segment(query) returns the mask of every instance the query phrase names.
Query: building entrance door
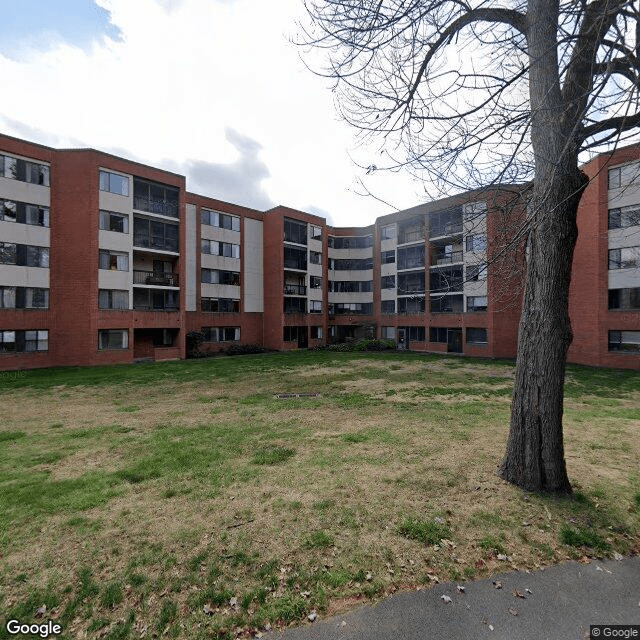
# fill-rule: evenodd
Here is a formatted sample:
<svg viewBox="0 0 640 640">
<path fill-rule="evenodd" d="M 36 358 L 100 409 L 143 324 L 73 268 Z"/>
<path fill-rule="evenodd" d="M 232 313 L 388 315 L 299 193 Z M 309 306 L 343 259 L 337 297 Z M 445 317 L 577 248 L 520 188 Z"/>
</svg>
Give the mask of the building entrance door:
<svg viewBox="0 0 640 640">
<path fill-rule="evenodd" d="M 408 346 L 409 339 L 407 330 L 404 328 L 398 328 L 398 337 L 397 346 L 399 350 L 407 350 Z"/>
<path fill-rule="evenodd" d="M 447 334 L 447 343 L 448 347 L 446 351 L 454 353 L 462 353 L 462 329 L 448 329 Z"/>
</svg>

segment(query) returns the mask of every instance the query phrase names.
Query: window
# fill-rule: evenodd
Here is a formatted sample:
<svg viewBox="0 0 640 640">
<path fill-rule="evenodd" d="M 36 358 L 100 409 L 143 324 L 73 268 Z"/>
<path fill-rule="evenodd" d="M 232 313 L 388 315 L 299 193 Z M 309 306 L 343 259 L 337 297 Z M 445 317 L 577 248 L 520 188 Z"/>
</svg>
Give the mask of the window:
<svg viewBox="0 0 640 640">
<path fill-rule="evenodd" d="M 310 251 L 309 254 L 309 261 L 311 264 L 315 264 L 319 265 L 322 264 L 322 255 L 320 252 Z"/>
<path fill-rule="evenodd" d="M 398 244 L 417 242 L 425 239 L 425 225 L 424 218 L 421 216 L 407 221 L 402 222 L 398 224 L 397 232 Z"/>
<path fill-rule="evenodd" d="M 13 286 L 4 286 L 0 288 L 0 309 L 45 309 L 49 308 L 49 289 L 43 288 L 17 287 Z"/>
<path fill-rule="evenodd" d="M 322 231 L 321 227 L 312 225 L 309 225 L 309 234 L 311 239 L 320 240 L 321 240 L 322 236 Z"/>
<path fill-rule="evenodd" d="M 321 277 L 311 275 L 310 278 L 310 288 L 313 289 L 322 289 L 322 286 L 323 282 Z"/>
<path fill-rule="evenodd" d="M 432 270 L 430 274 L 430 292 L 455 292 L 463 290 L 463 270 L 462 266 L 454 267 L 440 268 Z"/>
<path fill-rule="evenodd" d="M 424 267 L 425 263 L 425 245 L 419 245 L 417 246 L 407 247 L 398 249 L 397 256 L 398 270 L 411 269 L 413 268 Z"/>
<path fill-rule="evenodd" d="M 321 340 L 323 339 L 323 327 L 321 326 L 312 326 L 311 329 L 311 337 L 312 339 Z"/>
<path fill-rule="evenodd" d="M 177 330 L 167 329 L 158 329 L 153 332 L 152 339 L 153 346 L 158 347 L 169 347 L 174 346 L 175 340 L 177 336 Z"/>
<path fill-rule="evenodd" d="M 466 328 L 466 343 L 487 343 L 487 328 Z"/>
<path fill-rule="evenodd" d="M 477 265 L 470 265 L 466 267 L 467 281 L 482 281 L 487 279 L 487 263 L 482 263 Z"/>
<path fill-rule="evenodd" d="M 306 334 L 306 327 L 292 326 L 294 327 L 283 327 L 283 342 L 298 342 L 299 336 L 303 338 Z"/>
<path fill-rule="evenodd" d="M 129 271 L 129 255 L 126 253 L 113 252 L 108 250 L 99 250 L 99 269 L 108 270 Z"/>
<path fill-rule="evenodd" d="M 129 334 L 127 329 L 117 330 L 119 329 L 112 329 L 108 330 L 100 330 L 98 333 L 98 350 L 113 350 L 128 349 L 128 340 Z"/>
<path fill-rule="evenodd" d="M 388 225 L 381 228 L 381 240 L 392 239 L 396 237 L 396 225 Z"/>
<path fill-rule="evenodd" d="M 466 237 L 466 251 L 484 251 L 487 247 L 487 243 L 486 236 L 482 234 L 474 234 Z"/>
<path fill-rule="evenodd" d="M 638 181 L 640 177 L 640 164 L 636 162 L 610 169 L 608 173 L 608 188 L 613 189 L 625 186 Z"/>
<path fill-rule="evenodd" d="M 202 330 L 206 342 L 225 342 L 240 341 L 240 327 L 203 327 Z"/>
<path fill-rule="evenodd" d="M 288 246 L 284 246 L 284 267 L 289 269 L 306 270 L 307 268 L 307 250 Z"/>
<path fill-rule="evenodd" d="M 411 272 L 398 274 L 398 283 L 397 287 L 398 291 L 398 295 L 404 295 L 414 293 L 425 293 L 425 271 L 420 271 L 418 272 Z"/>
<path fill-rule="evenodd" d="M 133 208 L 139 210 L 151 213 L 174 217 L 179 217 L 179 189 L 175 187 L 158 183 L 145 181 L 138 178 L 133 178 Z"/>
<path fill-rule="evenodd" d="M 234 231 L 240 231 L 240 217 L 230 215 L 207 209 L 202 209 L 201 214 L 201 218 L 202 224 L 213 226 Z"/>
<path fill-rule="evenodd" d="M 410 341 L 415 341 L 424 342 L 426 338 L 426 334 L 425 327 L 418 326 L 406 327 L 407 332 L 407 336 Z"/>
<path fill-rule="evenodd" d="M 129 309 L 129 292 L 126 290 L 111 290 L 101 289 L 99 292 L 99 309 L 107 309 L 118 310 Z"/>
<path fill-rule="evenodd" d="M 100 229 L 115 232 L 129 234 L 129 215 L 100 210 L 99 227 Z"/>
<path fill-rule="evenodd" d="M 113 173 L 108 171 L 100 170 L 99 177 L 101 191 L 105 191 L 124 196 L 129 196 L 129 179 L 128 177 Z"/>
<path fill-rule="evenodd" d="M 381 289 L 390 289 L 395 288 L 396 282 L 395 275 L 381 276 Z"/>
<path fill-rule="evenodd" d="M 201 245 L 202 253 L 234 258 L 240 258 L 240 245 L 203 239 Z"/>
<path fill-rule="evenodd" d="M 0 353 L 25 352 L 39 352 L 48 351 L 48 330 L 5 330 L 0 332 Z"/>
<path fill-rule="evenodd" d="M 448 339 L 448 332 L 447 328 L 437 327 L 430 327 L 429 334 L 429 341 L 436 343 L 447 343 Z"/>
<path fill-rule="evenodd" d="M 382 252 L 381 257 L 381 262 L 382 264 L 386 264 L 395 263 L 395 250 L 389 250 L 391 251 L 386 251 Z"/>
<path fill-rule="evenodd" d="M 381 327 L 381 338 L 384 339 L 391 340 L 395 340 L 396 336 L 396 332 L 395 327 L 391 326 L 386 326 L 388 327 Z"/>
<path fill-rule="evenodd" d="M 368 248 L 373 246 L 373 236 L 369 235 L 369 236 L 339 237 L 329 237 L 329 246 L 336 249 L 353 249 Z"/>
<path fill-rule="evenodd" d="M 240 286 L 240 272 L 208 269 L 201 269 L 201 279 L 202 283 L 215 284 L 219 284 L 235 286 Z"/>
<path fill-rule="evenodd" d="M 331 312 L 336 315 L 371 315 L 373 312 L 373 303 L 336 303 L 331 306 L 332 310 Z"/>
<path fill-rule="evenodd" d="M 299 314 L 306 313 L 306 298 L 290 297 L 283 297 L 283 309 L 284 313 L 291 314 Z"/>
<path fill-rule="evenodd" d="M 431 313 L 456 313 L 463 312 L 463 295 L 446 295 L 444 296 L 435 296 L 431 297 Z"/>
<path fill-rule="evenodd" d="M 487 296 L 467 296 L 467 311 L 487 311 Z"/>
<path fill-rule="evenodd" d="M 40 163 L 28 161 L 7 156 L 0 156 L 0 175 L 8 178 L 39 185 L 50 186 L 50 167 Z"/>
<path fill-rule="evenodd" d="M 398 298 L 397 305 L 398 303 L 398 314 L 424 313 L 425 309 L 425 296 L 417 296 L 419 297 Z"/>
<path fill-rule="evenodd" d="M 34 226 L 49 227 L 49 217 L 50 215 L 49 208 L 26 203 L 7 200 L 0 200 L 0 220 L 20 223 Z"/>
<path fill-rule="evenodd" d="M 0 242 L 0 264 L 10 264 L 22 266 L 49 268 L 49 248 L 10 243 L 4 243 Z"/>
<path fill-rule="evenodd" d="M 337 293 L 348 293 L 371 292 L 373 289 L 373 281 L 329 281 L 329 291 Z"/>
<path fill-rule="evenodd" d="M 177 253 L 179 250 L 179 229 L 178 225 L 144 218 L 134 217 L 134 237 L 133 242 L 134 246 L 159 250 L 169 251 Z"/>
<path fill-rule="evenodd" d="M 620 289 L 613 289 L 608 291 L 608 308 L 611 310 L 619 309 L 620 310 L 640 310 L 640 288 L 622 288 Z"/>
<path fill-rule="evenodd" d="M 178 311 L 179 307 L 179 296 L 178 291 L 173 290 L 153 289 L 143 289 L 135 288 L 133 294 L 133 306 L 134 310 L 143 310 L 148 311 L 152 310 L 165 311 Z"/>
<path fill-rule="evenodd" d="M 628 206 L 609 210 L 609 217 L 608 228 L 611 229 L 626 228 L 640 225 L 640 205 Z"/>
<path fill-rule="evenodd" d="M 320 301 L 313 300 L 309 301 L 309 312 L 312 313 L 321 313 L 322 309 L 322 302 Z"/>
<path fill-rule="evenodd" d="M 382 301 L 381 302 L 381 312 L 385 314 L 394 314 L 395 312 L 395 300 L 384 300 Z"/>
<path fill-rule="evenodd" d="M 608 266 L 609 270 L 625 269 L 639 267 L 640 265 L 640 246 L 631 247 L 609 250 L 608 258 Z"/>
<path fill-rule="evenodd" d="M 218 298 L 201 298 L 201 308 L 203 312 L 213 312 L 236 313 L 240 311 L 240 302 L 238 299 Z"/>
<path fill-rule="evenodd" d="M 303 245 L 307 245 L 307 224 L 296 220 L 285 218 L 284 221 L 284 241 Z"/>
<path fill-rule="evenodd" d="M 365 258 L 363 259 L 330 259 L 329 268 L 333 270 L 369 270 L 373 268 L 373 258 Z"/>
<path fill-rule="evenodd" d="M 608 347 L 609 351 L 613 351 L 636 352 L 640 351 L 640 331 L 609 331 L 608 336 Z"/>
<path fill-rule="evenodd" d="M 430 237 L 446 236 L 451 235 L 457 235 L 462 234 L 463 229 L 462 222 L 463 217 L 462 212 L 462 206 L 458 206 L 447 210 L 432 213 L 429 217 Z"/>
</svg>

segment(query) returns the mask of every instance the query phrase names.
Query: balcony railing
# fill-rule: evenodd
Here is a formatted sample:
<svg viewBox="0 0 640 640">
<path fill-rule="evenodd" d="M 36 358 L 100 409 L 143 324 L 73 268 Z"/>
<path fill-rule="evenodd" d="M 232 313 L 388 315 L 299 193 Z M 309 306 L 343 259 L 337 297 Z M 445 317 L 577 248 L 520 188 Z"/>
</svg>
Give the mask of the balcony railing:
<svg viewBox="0 0 640 640">
<path fill-rule="evenodd" d="M 402 231 L 398 234 L 398 244 L 404 244 L 412 242 L 416 242 L 424 239 L 425 235 L 424 229 L 422 227 L 421 229 Z"/>
<path fill-rule="evenodd" d="M 138 284 L 156 286 L 163 286 L 178 287 L 179 283 L 178 274 L 176 274 L 165 272 L 153 272 L 134 270 L 133 273 L 133 284 Z"/>
<path fill-rule="evenodd" d="M 303 285 L 285 284 L 284 287 L 284 295 L 298 295 L 302 296 L 306 295 L 307 291 L 307 287 Z"/>
<path fill-rule="evenodd" d="M 459 235 L 463 233 L 463 226 L 461 222 L 459 223 L 448 223 L 443 226 L 439 226 L 431 230 L 430 237 L 439 237 L 444 236 Z"/>
<path fill-rule="evenodd" d="M 447 254 L 438 254 L 432 257 L 431 266 L 446 265 L 463 261 L 463 251 L 457 251 Z"/>
<path fill-rule="evenodd" d="M 178 218 L 179 216 L 179 207 L 178 203 L 165 200 L 151 198 L 144 196 L 134 195 L 134 202 L 133 207 L 137 210 Z"/>
</svg>

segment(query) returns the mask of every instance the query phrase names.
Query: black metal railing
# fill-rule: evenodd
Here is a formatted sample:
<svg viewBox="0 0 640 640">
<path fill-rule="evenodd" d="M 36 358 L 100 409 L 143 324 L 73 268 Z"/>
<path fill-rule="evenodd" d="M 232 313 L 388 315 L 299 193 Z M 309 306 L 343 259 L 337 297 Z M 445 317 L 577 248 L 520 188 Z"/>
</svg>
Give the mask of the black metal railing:
<svg viewBox="0 0 640 640">
<path fill-rule="evenodd" d="M 175 287 L 179 286 L 178 274 L 166 272 L 153 272 L 137 270 L 133 270 L 133 284 L 139 284 L 157 286 L 168 286 Z"/>
<path fill-rule="evenodd" d="M 137 210 L 178 218 L 179 216 L 179 207 L 178 203 L 160 199 L 155 199 L 144 196 L 134 195 L 134 199 L 133 208 Z"/>
<path fill-rule="evenodd" d="M 464 261 L 463 260 L 463 251 L 456 251 L 446 254 L 437 254 L 433 256 L 431 262 L 431 266 L 445 265 Z"/>
<path fill-rule="evenodd" d="M 303 285 L 285 284 L 284 287 L 284 295 L 298 295 L 302 296 L 306 295 L 307 291 L 307 287 Z"/>
</svg>

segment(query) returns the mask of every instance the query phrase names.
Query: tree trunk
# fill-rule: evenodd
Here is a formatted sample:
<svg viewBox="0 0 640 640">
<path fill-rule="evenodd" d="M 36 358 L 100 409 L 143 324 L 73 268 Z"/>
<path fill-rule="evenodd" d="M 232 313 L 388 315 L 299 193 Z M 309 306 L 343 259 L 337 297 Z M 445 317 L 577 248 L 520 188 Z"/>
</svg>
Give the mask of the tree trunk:
<svg viewBox="0 0 640 640">
<path fill-rule="evenodd" d="M 559 494 L 571 493 L 564 457 L 562 420 L 564 381 L 567 352 L 573 338 L 568 311 L 568 298 L 574 247 L 577 239 L 576 217 L 578 204 L 587 182 L 586 176 L 575 165 L 573 170 L 556 171 L 552 184 L 535 184 L 533 210 L 539 212 L 529 236 L 526 288 L 519 330 L 517 366 L 507 453 L 499 473 L 502 478 L 526 490 Z"/>
</svg>

